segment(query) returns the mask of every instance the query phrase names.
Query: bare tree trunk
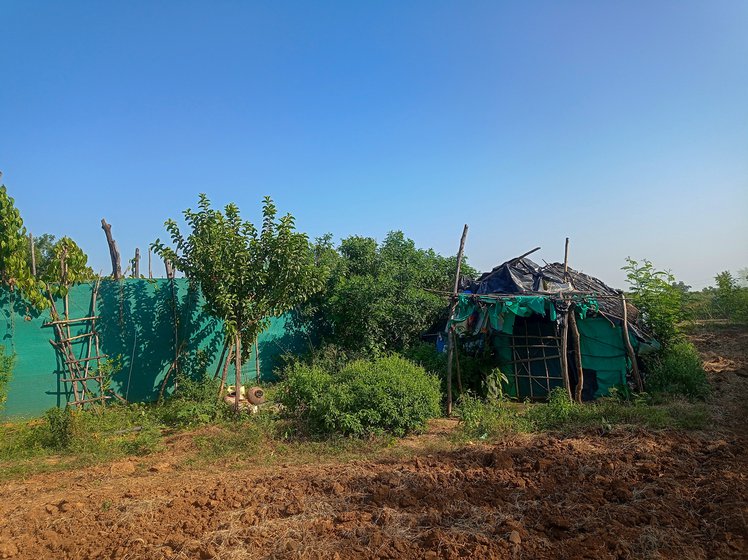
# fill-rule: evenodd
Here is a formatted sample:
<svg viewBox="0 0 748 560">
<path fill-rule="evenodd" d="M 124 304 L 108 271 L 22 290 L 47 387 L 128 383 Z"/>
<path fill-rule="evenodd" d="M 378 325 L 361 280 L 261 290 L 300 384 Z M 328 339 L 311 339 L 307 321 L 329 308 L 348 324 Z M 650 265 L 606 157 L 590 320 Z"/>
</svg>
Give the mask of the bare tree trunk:
<svg viewBox="0 0 748 560">
<path fill-rule="evenodd" d="M 241 336 L 239 332 L 235 336 L 235 406 L 237 415 L 240 411 L 241 383 Z"/>
<path fill-rule="evenodd" d="M 234 350 L 234 346 L 232 342 L 229 347 L 223 367 L 221 381 L 219 389 L 219 397 L 223 399 L 223 392 L 226 385 L 227 377 Z"/>
<path fill-rule="evenodd" d="M 136 248 L 135 253 L 133 271 L 133 276 L 136 278 L 140 278 L 140 253 L 139 248 Z"/>
<path fill-rule="evenodd" d="M 109 247 L 112 264 L 112 275 L 115 280 L 122 279 L 122 274 L 120 256 L 117 246 L 116 241 L 113 239 L 111 231 L 111 225 L 106 222 L 104 218 L 102 218 L 101 223 L 106 236 L 107 242 Z"/>
<path fill-rule="evenodd" d="M 36 266 L 35 247 L 33 235 L 30 232 L 29 237 L 30 244 L 31 260 L 31 268 L 32 276 L 36 277 Z"/>
<path fill-rule="evenodd" d="M 256 378 L 258 385 L 261 381 L 260 358 L 259 348 L 258 341 L 256 338 L 255 343 L 255 362 L 256 374 Z"/>
</svg>

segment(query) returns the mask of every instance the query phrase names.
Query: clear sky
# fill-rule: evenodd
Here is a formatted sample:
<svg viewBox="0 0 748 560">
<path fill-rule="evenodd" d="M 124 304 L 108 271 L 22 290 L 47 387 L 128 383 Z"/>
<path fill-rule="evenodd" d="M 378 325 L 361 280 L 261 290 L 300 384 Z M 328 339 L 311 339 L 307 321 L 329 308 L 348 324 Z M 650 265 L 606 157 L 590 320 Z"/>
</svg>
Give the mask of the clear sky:
<svg viewBox="0 0 748 560">
<path fill-rule="evenodd" d="M 0 171 L 31 232 L 73 236 L 88 253 L 94 267 L 108 272 L 108 252 L 99 220 L 107 218 L 125 259 L 164 233 L 163 221 L 196 204 L 198 192 L 206 192 L 216 203 L 237 202 L 247 218 L 258 218 L 261 198 L 268 193 L 312 237 L 330 232 L 337 238 L 357 233 L 382 239 L 388 230 L 401 229 L 419 245 L 454 255 L 463 223 L 471 225 L 466 250 L 472 264 L 483 270 L 540 244 L 537 260 L 562 260 L 564 237 L 571 237 L 571 265 L 622 288 L 624 257 L 647 257 L 697 289 L 709 283 L 716 272 L 748 266 L 748 1 L 543 2 L 416 2 L 54 1 L 0 0 Z"/>
</svg>

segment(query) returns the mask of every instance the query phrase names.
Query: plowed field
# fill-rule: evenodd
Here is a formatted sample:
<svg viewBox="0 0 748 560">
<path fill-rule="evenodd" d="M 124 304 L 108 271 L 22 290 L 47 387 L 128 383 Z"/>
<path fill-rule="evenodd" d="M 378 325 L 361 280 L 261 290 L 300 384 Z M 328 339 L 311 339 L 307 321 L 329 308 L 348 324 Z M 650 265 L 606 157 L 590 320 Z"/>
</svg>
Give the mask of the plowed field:
<svg viewBox="0 0 748 560">
<path fill-rule="evenodd" d="M 694 336 L 718 394 L 713 407 L 714 425 L 705 431 L 690 432 L 619 429 L 603 434 L 591 432 L 568 437 L 544 435 L 518 436 L 496 445 L 474 445 L 437 453 L 419 448 L 417 437 L 405 443 L 413 456 L 312 465 L 283 465 L 271 468 L 219 466 L 209 470 L 184 467 L 164 453 L 146 462 L 127 461 L 80 471 L 42 475 L 0 485 L 0 557 L 17 559 L 186 558 L 244 559 L 255 558 L 595 558 L 675 558 L 679 559 L 748 558 L 748 436 L 746 425 L 748 394 L 747 332 L 726 330 Z"/>
</svg>

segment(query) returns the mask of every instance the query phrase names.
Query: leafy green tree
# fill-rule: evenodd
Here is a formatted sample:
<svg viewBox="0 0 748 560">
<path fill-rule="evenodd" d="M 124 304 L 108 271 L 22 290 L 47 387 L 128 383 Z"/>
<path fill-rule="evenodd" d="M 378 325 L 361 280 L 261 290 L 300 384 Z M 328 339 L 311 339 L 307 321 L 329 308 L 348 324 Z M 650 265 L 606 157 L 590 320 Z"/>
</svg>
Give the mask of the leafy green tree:
<svg viewBox="0 0 748 560">
<path fill-rule="evenodd" d="M 32 275 L 24 254 L 29 242 L 20 212 L 15 206 L 14 199 L 8 195 L 6 188 L 3 184 L 0 188 L 0 280 L 13 291 L 17 290 L 35 307 L 40 309 L 46 307 L 48 303 L 42 292 L 43 283 Z"/>
<path fill-rule="evenodd" d="M 621 268 L 627 272 L 627 280 L 631 286 L 631 301 L 641 311 L 643 319 L 645 325 L 660 343 L 666 346 L 679 337 L 678 323 L 683 319 L 683 290 L 678 286 L 672 273 L 655 269 L 651 261 L 644 259 L 641 263 L 627 256 L 627 265 Z"/>
<path fill-rule="evenodd" d="M 56 239 L 53 234 L 45 233 L 38 236 L 34 236 L 34 246 L 35 248 L 34 255 L 37 277 L 44 278 L 50 265 L 55 259 L 54 247 Z M 30 242 L 26 242 L 24 252 L 27 265 L 31 270 L 32 260 L 30 246 Z"/>
<path fill-rule="evenodd" d="M 380 245 L 372 238 L 353 236 L 343 239 L 336 251 L 329 236 L 317 240 L 315 248 L 321 268 L 326 272 L 325 288 L 299 309 L 296 317 L 298 326 L 323 345 L 337 345 L 352 356 L 375 355 L 404 350 L 418 341 L 422 333 L 430 328 L 441 318 L 446 318 L 447 302 L 442 292 L 452 291 L 456 266 L 456 257 L 443 257 L 430 250 L 417 249 L 412 240 L 406 238 L 402 232 L 390 232 Z M 476 271 L 464 264 L 463 271 L 466 275 L 474 275 Z"/>
<path fill-rule="evenodd" d="M 14 362 L 14 356 L 5 354 L 5 347 L 0 344 L 0 410 L 2 410 L 7 399 L 7 385 L 11 379 Z"/>
<path fill-rule="evenodd" d="M 277 209 L 269 197 L 264 198 L 262 226 L 258 229 L 252 223 L 241 218 L 238 207 L 234 204 L 227 205 L 223 212 L 212 208 L 206 194 L 200 194 L 197 212 L 190 209 L 183 212 L 189 231 L 184 235 L 175 221 L 170 219 L 164 224 L 171 237 L 173 248 L 166 246 L 159 240 L 152 244 L 153 250 L 163 258 L 169 260 L 191 280 L 199 286 L 205 298 L 207 311 L 223 321 L 227 338 L 232 346 L 236 361 L 237 409 L 239 405 L 239 391 L 241 367 L 258 335 L 267 327 L 270 317 L 279 316 L 305 301 L 321 287 L 319 268 L 315 265 L 315 254 L 305 234 L 296 231 L 294 217 L 288 214 L 277 219 Z"/>
<path fill-rule="evenodd" d="M 719 314 L 732 321 L 741 322 L 748 322 L 748 288 L 741 287 L 738 280 L 728 271 L 724 271 L 715 276 L 715 280 L 717 285 L 714 294 L 713 304 Z"/>
</svg>

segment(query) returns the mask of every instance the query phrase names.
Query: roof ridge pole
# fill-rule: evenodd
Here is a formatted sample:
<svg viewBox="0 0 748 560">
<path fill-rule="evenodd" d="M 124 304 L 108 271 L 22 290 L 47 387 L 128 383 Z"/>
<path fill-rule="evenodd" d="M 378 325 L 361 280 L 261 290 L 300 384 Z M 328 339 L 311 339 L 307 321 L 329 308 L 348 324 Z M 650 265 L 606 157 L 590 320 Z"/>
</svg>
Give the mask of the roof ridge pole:
<svg viewBox="0 0 748 560">
<path fill-rule="evenodd" d="M 446 382 L 447 388 L 447 417 L 451 417 L 453 400 L 452 395 L 452 365 L 454 353 L 454 334 L 452 326 L 448 324 L 448 345 L 447 368 L 447 378 Z M 448 320 L 449 321 L 452 317 L 456 308 L 462 258 L 466 239 L 468 231 L 468 225 L 465 223 L 461 238 L 457 259 L 455 280 Z"/>
</svg>

